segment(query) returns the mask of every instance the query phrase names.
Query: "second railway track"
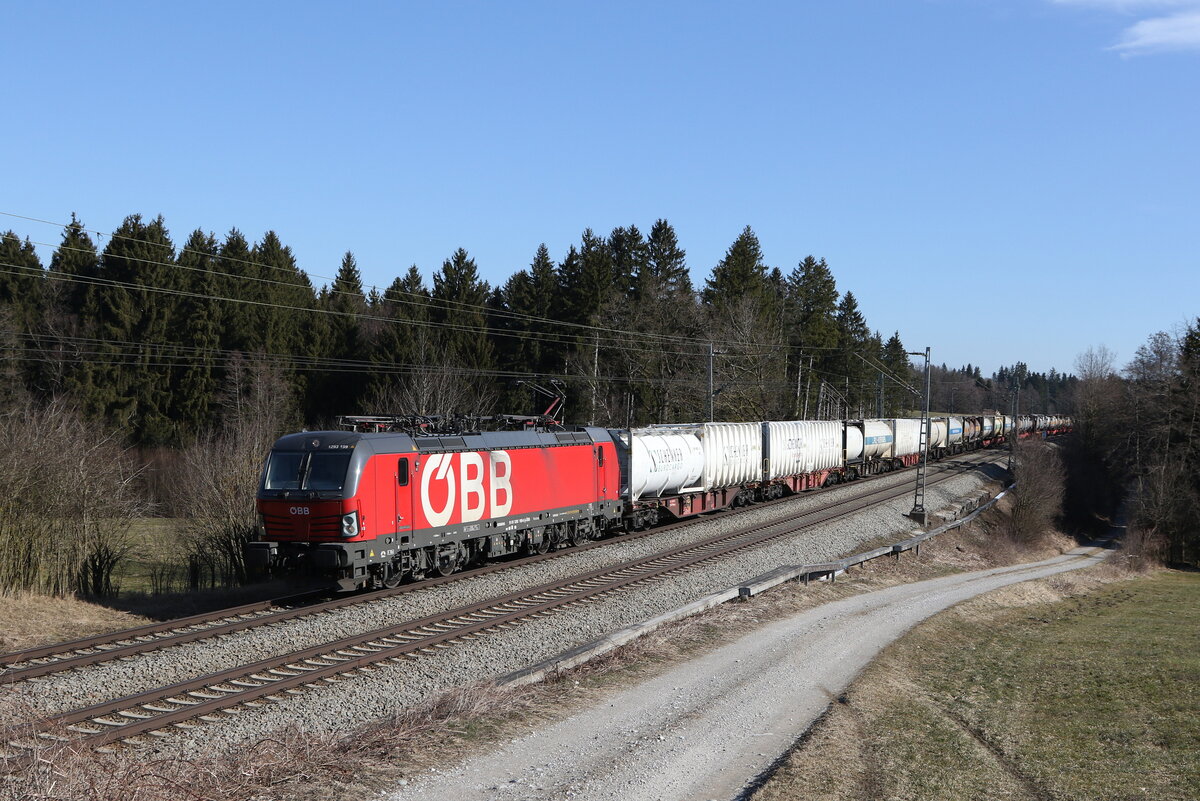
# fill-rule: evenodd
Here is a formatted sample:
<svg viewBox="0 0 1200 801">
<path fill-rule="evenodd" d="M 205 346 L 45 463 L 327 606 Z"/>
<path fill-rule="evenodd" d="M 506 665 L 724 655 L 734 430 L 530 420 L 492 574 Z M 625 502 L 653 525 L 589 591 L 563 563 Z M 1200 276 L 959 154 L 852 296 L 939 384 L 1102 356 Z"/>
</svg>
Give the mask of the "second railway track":
<svg viewBox="0 0 1200 801">
<path fill-rule="evenodd" d="M 630 561 L 406 623 L 351 636 L 325 644 L 53 716 L 21 731 L 8 731 L 10 757 L 17 759 L 47 739 L 64 739 L 94 747 L 218 719 L 222 713 L 259 704 L 328 682 L 334 683 L 371 664 L 414 658 L 424 652 L 441 649 L 553 613 L 560 608 L 589 603 L 758 546 L 791 536 L 814 525 L 845 516 L 872 505 L 905 496 L 912 490 L 905 485 L 877 488 L 777 522 L 740 529 Z M 985 463 L 987 459 L 944 463 L 931 481 L 933 485 Z"/>
<path fill-rule="evenodd" d="M 629 542 L 708 521 L 720 515 L 734 514 L 732 509 L 699 518 L 690 518 L 674 523 L 545 554 L 491 564 L 440 578 L 431 579 L 397 588 L 318 601 L 319 593 L 303 593 L 243 605 L 68 642 L 51 644 L 0 655 L 0 682 L 14 682 L 43 677 L 211 638 L 322 614 L 353 606 L 372 603 L 465 578 L 484 575 L 557 558 L 619 542 Z M 809 498 L 832 490 L 868 485 L 897 474 L 891 473 L 869 477 L 851 485 L 838 485 L 804 494 Z M 939 463 L 934 469 L 942 470 L 973 466 L 972 460 L 960 457 Z M 795 495 L 756 504 L 754 508 L 766 508 L 796 500 Z"/>
</svg>

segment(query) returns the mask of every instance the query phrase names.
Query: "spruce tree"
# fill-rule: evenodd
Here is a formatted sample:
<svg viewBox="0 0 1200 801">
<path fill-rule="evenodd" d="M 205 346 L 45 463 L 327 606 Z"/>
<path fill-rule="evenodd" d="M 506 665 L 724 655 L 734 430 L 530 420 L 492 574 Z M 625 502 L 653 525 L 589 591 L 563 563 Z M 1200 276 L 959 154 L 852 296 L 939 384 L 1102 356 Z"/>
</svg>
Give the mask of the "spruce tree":
<svg viewBox="0 0 1200 801">
<path fill-rule="evenodd" d="M 872 351 L 869 347 L 870 333 L 853 293 L 847 290 L 837 307 L 838 350 L 840 373 L 836 386 L 839 392 L 843 394 L 848 405 L 847 414 L 851 416 L 864 416 L 868 407 L 867 400 L 870 396 L 868 388 L 868 366 L 861 357 Z"/>
<path fill-rule="evenodd" d="M 419 269 L 414 263 L 404 276 L 397 277 L 382 295 L 378 314 L 388 320 L 380 326 L 378 335 L 371 348 L 371 359 L 377 366 L 372 369 L 368 384 L 369 410 L 374 413 L 389 414 L 414 411 L 400 407 L 403 401 L 401 391 L 413 373 L 421 369 L 427 352 L 422 346 L 429 341 L 432 333 L 429 324 L 429 293 Z"/>
<path fill-rule="evenodd" d="M 307 275 L 299 269 L 291 248 L 282 244 L 275 231 L 268 231 L 253 248 L 252 259 L 258 266 L 258 277 L 264 279 L 255 293 L 256 298 L 268 304 L 260 314 L 266 323 L 263 338 L 264 350 L 269 353 L 292 355 L 307 355 L 309 347 L 305 334 L 313 316 L 295 309 L 313 309 L 315 302 L 314 289 Z"/>
<path fill-rule="evenodd" d="M 488 284 L 480 279 L 475 261 L 471 259 L 465 249 L 459 248 L 433 277 L 432 304 L 432 321 L 443 326 L 442 339 L 445 351 L 455 366 L 473 370 L 490 369 L 494 362 L 493 346 L 485 331 L 485 306 L 490 292 Z"/>
<path fill-rule="evenodd" d="M 653 225 L 647 241 L 647 269 L 650 275 L 654 277 L 666 295 L 679 298 L 692 296 L 693 288 L 686 262 L 686 252 L 679 246 L 676 233 L 671 225 L 664 219 L 659 219 Z"/>
<path fill-rule="evenodd" d="M 613 287 L 618 296 L 628 298 L 638 296 L 640 281 L 647 271 L 649 254 L 647 244 L 636 224 L 628 227 L 619 227 L 614 229 L 609 236 L 607 243 L 611 261 Z"/>
<path fill-rule="evenodd" d="M 702 292 L 702 298 L 705 304 L 711 306 L 731 306 L 748 297 L 764 297 L 767 293 L 767 270 L 758 238 L 750 227 L 746 227 L 728 250 L 724 258 L 713 269 Z"/>
<path fill-rule="evenodd" d="M 360 273 L 354 255 L 348 251 L 344 255 L 335 279 L 326 296 L 326 308 L 334 314 L 327 315 L 328 333 L 327 348 L 324 355 L 331 360 L 350 363 L 325 371 L 315 383 L 317 387 L 316 408 L 329 417 L 361 411 L 367 386 L 366 370 L 352 363 L 368 361 L 371 354 L 364 320 L 368 307 Z"/>
<path fill-rule="evenodd" d="M 36 356 L 41 348 L 34 335 L 41 325 L 44 272 L 32 243 L 25 239 L 23 243 L 14 232 L 8 231 L 0 236 L 0 358 L 0 380 L 4 385 L 0 390 L 0 406 L 7 408 L 15 404 L 25 393 L 26 386 L 35 382 L 41 371 L 41 365 Z"/>
<path fill-rule="evenodd" d="M 909 386 L 915 386 L 915 379 L 909 357 L 897 331 L 885 343 L 881 359 L 892 378 L 885 378 L 885 415 L 890 416 L 902 416 L 906 410 L 915 408 L 914 396 L 909 390 L 899 384 L 897 380 L 903 382 Z"/>
<path fill-rule="evenodd" d="M 794 354 L 788 382 L 793 386 L 794 407 L 793 414 L 798 417 L 806 413 L 815 415 L 822 377 L 838 372 L 838 364 L 835 350 L 838 342 L 837 310 L 838 294 L 834 278 L 824 259 L 818 260 L 809 254 L 788 276 L 786 292 L 786 323 L 788 331 L 788 342 Z"/>
<path fill-rule="evenodd" d="M 212 413 L 216 391 L 221 379 L 218 362 L 222 313 L 227 311 L 226 305 L 215 299 L 219 275 L 213 271 L 219 247 L 216 237 L 197 228 L 189 237 L 178 258 L 182 282 L 187 293 L 179 303 L 180 365 L 175 368 L 174 390 L 171 405 L 171 415 L 179 427 L 181 441 L 187 441 L 209 429 L 213 423 Z"/>
<path fill-rule="evenodd" d="M 261 277 L 261 269 L 253 260 L 250 246 L 246 238 L 237 228 L 232 228 L 221 245 L 214 267 L 222 276 L 217 277 L 215 284 L 216 294 L 224 298 L 261 301 L 264 296 L 260 285 L 255 279 Z M 250 354 L 261 353 L 266 349 L 267 314 L 263 307 L 233 301 L 224 303 L 221 333 L 221 345 L 222 349 Z"/>
<path fill-rule="evenodd" d="M 90 414 L 104 418 L 143 445 L 171 444 L 176 433 L 169 417 L 171 372 L 168 351 L 178 329 L 178 294 L 182 287 L 171 241 L 162 217 L 146 222 L 137 214 L 127 217 L 111 237 L 101 257 L 98 279 L 107 283 L 98 284 L 86 300 L 85 317 L 91 317 L 91 332 L 99 342 L 88 374 L 81 383 L 82 401 Z"/>
<path fill-rule="evenodd" d="M 0 307 L 5 308 L 22 335 L 27 335 L 36 328 L 41 315 L 43 289 L 45 274 L 33 244 L 27 239 L 23 242 L 12 230 L 0 234 Z"/>
<path fill-rule="evenodd" d="M 99 272 L 99 257 L 95 245 L 81 222 L 73 213 L 71 222 L 65 227 L 60 244 L 52 255 L 48 276 L 56 314 L 73 318 L 77 321 L 86 303 L 86 299 L 92 290 L 94 280 Z"/>
<path fill-rule="evenodd" d="M 563 293 L 564 319 L 571 322 L 586 324 L 595 323 L 603 306 L 615 292 L 613 278 L 612 255 L 607 242 L 588 228 L 583 232 L 579 249 L 572 247 L 561 267 Z"/>
</svg>

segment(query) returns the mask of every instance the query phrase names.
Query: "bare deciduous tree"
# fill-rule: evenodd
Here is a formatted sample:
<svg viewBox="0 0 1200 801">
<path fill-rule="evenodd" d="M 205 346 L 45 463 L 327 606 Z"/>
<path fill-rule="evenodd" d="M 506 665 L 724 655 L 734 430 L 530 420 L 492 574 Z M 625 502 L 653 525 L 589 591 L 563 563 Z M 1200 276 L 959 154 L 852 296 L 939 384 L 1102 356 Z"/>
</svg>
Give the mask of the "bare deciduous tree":
<svg viewBox="0 0 1200 801">
<path fill-rule="evenodd" d="M 183 548 L 189 584 L 194 588 L 209 586 L 235 586 L 247 579 L 242 547 L 254 535 L 256 526 L 255 497 L 264 460 L 274 440 L 290 426 L 293 409 L 292 388 L 279 369 L 261 360 L 249 360 L 232 367 L 223 401 L 226 408 L 224 428 L 186 449 L 171 469 L 172 505 L 185 517 Z"/>
<path fill-rule="evenodd" d="M 1056 446 L 1037 440 L 1020 442 L 1016 449 L 1016 485 L 1010 523 L 1010 537 L 1021 542 L 1035 542 L 1048 532 L 1061 514 L 1066 480 L 1062 459 Z"/>
<path fill-rule="evenodd" d="M 116 594 L 114 572 L 128 552 L 130 525 L 149 511 L 136 485 L 140 474 L 117 436 L 84 421 L 76 408 L 60 400 L 41 407 L 27 401 L 0 416 L 0 485 L 6 489 L 0 504 L 0 592 L 26 590 L 61 595 L 76 592 L 99 596 Z"/>
</svg>

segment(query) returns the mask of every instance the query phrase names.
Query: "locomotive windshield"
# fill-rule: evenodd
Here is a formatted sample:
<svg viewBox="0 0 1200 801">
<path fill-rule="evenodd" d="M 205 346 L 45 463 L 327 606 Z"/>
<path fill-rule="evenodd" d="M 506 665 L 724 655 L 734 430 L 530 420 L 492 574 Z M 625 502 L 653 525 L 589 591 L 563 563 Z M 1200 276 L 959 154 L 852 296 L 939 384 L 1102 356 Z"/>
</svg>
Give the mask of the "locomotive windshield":
<svg viewBox="0 0 1200 801">
<path fill-rule="evenodd" d="M 339 491 L 343 488 L 352 454 L 348 452 L 319 452 L 303 453 L 278 451 L 272 453 L 268 463 L 263 489 L 275 490 Z"/>
</svg>

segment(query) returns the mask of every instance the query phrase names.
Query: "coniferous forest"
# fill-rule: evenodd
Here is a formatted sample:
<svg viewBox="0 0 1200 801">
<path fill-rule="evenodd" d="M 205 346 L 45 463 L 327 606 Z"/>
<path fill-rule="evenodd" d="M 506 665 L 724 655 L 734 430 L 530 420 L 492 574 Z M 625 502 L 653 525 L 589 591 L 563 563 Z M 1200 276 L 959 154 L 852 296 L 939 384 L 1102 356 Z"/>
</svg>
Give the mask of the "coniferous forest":
<svg viewBox="0 0 1200 801">
<path fill-rule="evenodd" d="M 741 230 L 699 287 L 693 284 L 685 250 L 667 220 L 616 228 L 604 236 L 588 228 L 564 254 L 532 246 L 528 265 L 493 287 L 468 252 L 458 248 L 429 276 L 414 264 L 384 287 L 366 287 L 352 251 L 318 283 L 299 267 L 294 252 L 270 230 L 253 240 L 235 228 L 222 237 L 198 229 L 177 242 L 162 219 L 134 214 L 112 232 L 96 233 L 75 218 L 61 227 L 48 265 L 41 262 L 33 239 L 10 230 L 0 236 L 0 478 L 7 490 L 0 523 L 0 588 L 107 595 L 119 592 L 117 566 L 139 547 L 134 522 L 155 514 L 182 521 L 167 540 L 169 552 L 152 570 L 150 589 L 236 585 L 246 579 L 241 547 L 256 526 L 253 501 L 262 461 L 274 438 L 291 430 L 335 427 L 338 414 L 435 415 L 537 414 L 549 402 L 530 387 L 560 385 L 567 397 L 564 421 L 619 427 L 706 420 L 831 419 L 914 414 L 921 406 L 921 382 L 898 332 L 884 335 L 870 327 L 850 286 L 839 286 L 827 261 L 810 255 L 785 268 L 767 264 L 753 229 Z M 1019 386 L 1021 413 L 1069 413 L 1074 378 L 1058 373 L 1036 374 L 1020 363 L 985 378 L 977 367 L 932 367 L 932 406 L 941 412 L 1011 411 Z"/>
<path fill-rule="evenodd" d="M 282 422 L 295 427 L 332 425 L 337 414 L 447 414 L 530 413 L 545 403 L 518 382 L 560 380 L 568 391 L 567 422 L 620 426 L 709 419 L 710 345 L 715 419 L 836 418 L 899 414 L 921 405 L 907 386 L 920 389 L 899 334 L 872 332 L 850 287 L 840 291 L 829 264 L 809 255 L 787 270 L 766 264 L 757 237 L 747 226 L 698 288 L 693 286 L 684 250 L 667 220 L 656 220 L 645 235 L 635 224 L 600 235 L 589 229 L 557 261 L 544 245 L 531 249 L 530 263 L 497 286 L 488 285 L 468 252 L 457 249 L 428 277 L 414 264 L 385 288 L 365 287 L 354 255 L 349 251 L 321 287 L 298 267 L 294 252 L 269 230 L 254 242 L 236 228 L 221 238 L 198 229 L 176 244 L 163 219 L 131 215 L 111 234 L 95 235 L 76 219 L 66 225 L 48 266 L 42 264 L 31 241 L 9 230 L 0 241 L 0 325 L 7 403 L 68 397 L 86 417 L 141 447 L 186 447 L 236 417 L 253 383 L 268 383 Z M 1023 384 L 1022 412 L 1057 412 L 1070 377 L 1031 373 L 1020 363 L 985 379 L 977 368 L 935 368 L 933 407 L 948 411 L 1010 410 L 1014 379 Z"/>
</svg>

